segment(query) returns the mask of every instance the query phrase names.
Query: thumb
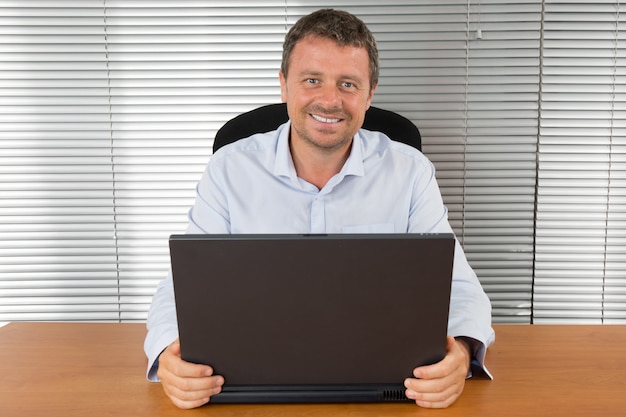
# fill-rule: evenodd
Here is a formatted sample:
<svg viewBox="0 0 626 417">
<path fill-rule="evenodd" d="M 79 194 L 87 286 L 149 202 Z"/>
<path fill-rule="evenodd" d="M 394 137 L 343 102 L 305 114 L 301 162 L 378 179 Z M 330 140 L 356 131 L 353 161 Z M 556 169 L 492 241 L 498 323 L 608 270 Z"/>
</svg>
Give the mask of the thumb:
<svg viewBox="0 0 626 417">
<path fill-rule="evenodd" d="M 175 341 L 170 344 L 169 349 L 172 354 L 180 356 L 181 352 L 179 339 L 176 339 Z"/>
<path fill-rule="evenodd" d="M 455 346 L 456 342 L 455 338 L 452 336 L 447 336 L 446 347 L 446 351 L 449 352 L 451 351 L 454 346 Z"/>
</svg>

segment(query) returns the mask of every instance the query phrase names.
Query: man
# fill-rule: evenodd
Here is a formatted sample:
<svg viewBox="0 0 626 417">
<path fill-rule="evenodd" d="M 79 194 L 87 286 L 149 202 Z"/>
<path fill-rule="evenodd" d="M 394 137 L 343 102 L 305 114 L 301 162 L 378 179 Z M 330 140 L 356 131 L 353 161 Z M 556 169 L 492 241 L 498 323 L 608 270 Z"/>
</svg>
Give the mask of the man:
<svg viewBox="0 0 626 417">
<path fill-rule="evenodd" d="M 348 13 L 334 10 L 320 10 L 299 20 L 286 36 L 281 69 L 279 74 L 282 100 L 287 103 L 290 120 L 275 131 L 241 140 L 222 149 L 212 157 L 198 186 L 196 203 L 190 212 L 189 233 L 259 233 L 452 232 L 434 175 L 434 167 L 419 151 L 389 139 L 383 134 L 360 129 L 378 83 L 378 54 L 374 38 L 363 22 Z M 441 408 L 451 405 L 461 393 L 473 359 L 482 367 L 486 348 L 494 339 L 490 318 L 490 303 L 457 242 L 454 265 L 447 349 L 447 356 L 437 364 L 415 368 L 414 377 L 404 381 L 407 396 L 423 407 Z M 160 380 L 166 393 L 176 405 L 182 408 L 198 407 L 210 401 L 210 397 L 220 392 L 225 378 L 214 374 L 210 366 L 187 363 L 180 358 L 171 276 L 159 285 L 149 315 L 145 348 L 149 361 L 148 378 Z"/>
</svg>

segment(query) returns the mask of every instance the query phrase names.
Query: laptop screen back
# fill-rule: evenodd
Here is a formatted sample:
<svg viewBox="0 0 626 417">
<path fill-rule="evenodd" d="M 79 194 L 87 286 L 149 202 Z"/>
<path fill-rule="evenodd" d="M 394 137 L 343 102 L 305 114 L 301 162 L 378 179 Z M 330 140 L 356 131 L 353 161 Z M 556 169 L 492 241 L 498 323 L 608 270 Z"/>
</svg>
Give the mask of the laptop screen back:
<svg viewBox="0 0 626 417">
<path fill-rule="evenodd" d="M 290 403 L 302 393 L 302 401 L 309 401 L 307 391 L 323 389 L 339 392 L 361 386 L 399 386 L 415 367 L 436 362 L 444 358 L 445 350 L 454 243 L 452 235 L 393 234 L 388 235 L 172 235 L 170 246 L 180 339 L 183 359 L 191 362 L 210 364 L 225 380 L 224 392 L 214 398 L 228 397 L 228 392 L 249 392 L 280 389 L 290 391 Z M 342 401 L 339 394 L 331 401 Z"/>
</svg>

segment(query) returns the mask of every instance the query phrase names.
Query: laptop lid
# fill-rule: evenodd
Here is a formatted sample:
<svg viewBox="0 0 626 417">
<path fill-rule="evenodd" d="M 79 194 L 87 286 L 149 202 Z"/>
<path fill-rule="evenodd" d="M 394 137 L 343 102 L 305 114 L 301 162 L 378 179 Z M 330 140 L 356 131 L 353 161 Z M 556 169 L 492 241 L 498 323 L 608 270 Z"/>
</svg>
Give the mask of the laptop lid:
<svg viewBox="0 0 626 417">
<path fill-rule="evenodd" d="M 445 356 L 447 328 L 454 247 L 454 239 L 452 234 L 394 234 L 356 235 L 339 234 L 335 235 L 174 235 L 169 240 L 182 358 L 191 362 L 209 364 L 226 379 L 222 393 L 212 397 L 212 402 L 368 402 L 405 400 L 403 381 L 418 366 L 437 362 Z"/>
</svg>

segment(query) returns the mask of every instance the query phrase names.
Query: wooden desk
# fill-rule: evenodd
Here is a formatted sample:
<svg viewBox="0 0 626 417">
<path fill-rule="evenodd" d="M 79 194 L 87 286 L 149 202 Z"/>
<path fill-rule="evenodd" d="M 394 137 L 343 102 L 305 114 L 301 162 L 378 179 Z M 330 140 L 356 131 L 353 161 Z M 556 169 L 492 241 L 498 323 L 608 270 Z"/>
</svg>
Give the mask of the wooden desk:
<svg viewBox="0 0 626 417">
<path fill-rule="evenodd" d="M 12 323 L 0 329 L 0 416 L 92 417 L 107 416 L 123 417 L 160 416 L 300 416 L 427 416 L 532 417 L 581 416 L 590 417 L 626 416 L 626 326 L 560 326 L 496 325 L 497 342 L 488 352 L 487 365 L 496 377 L 494 381 L 475 379 L 468 381 L 463 396 L 451 407 L 445 410 L 426 410 L 410 404 L 271 405 L 210 405 L 194 410 L 178 410 L 163 393 L 160 385 L 145 381 L 146 360 L 141 349 L 146 328 L 141 324 L 25 323 Z"/>
</svg>

